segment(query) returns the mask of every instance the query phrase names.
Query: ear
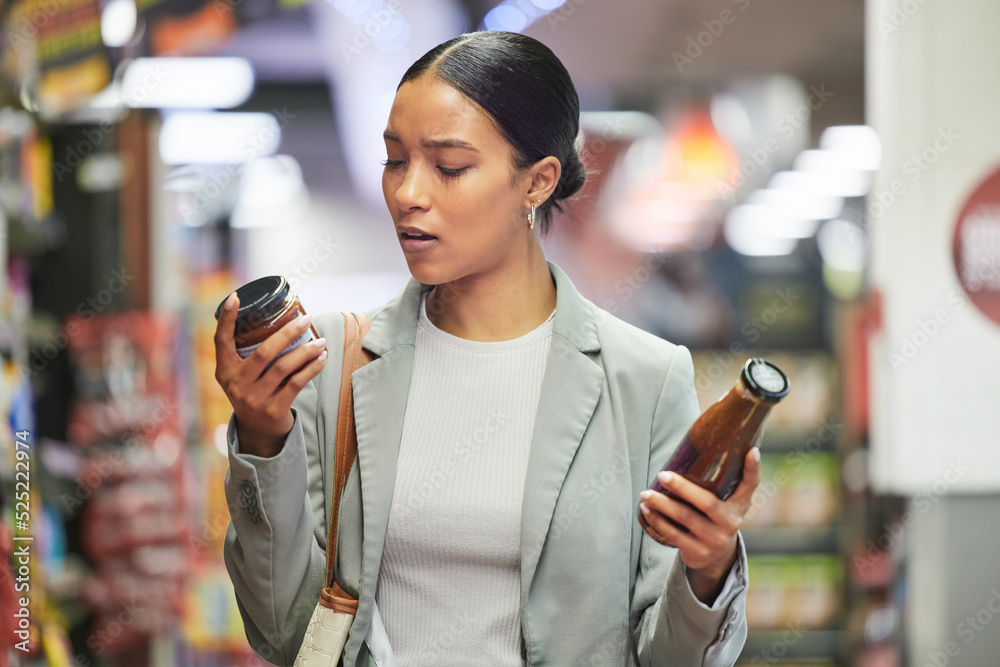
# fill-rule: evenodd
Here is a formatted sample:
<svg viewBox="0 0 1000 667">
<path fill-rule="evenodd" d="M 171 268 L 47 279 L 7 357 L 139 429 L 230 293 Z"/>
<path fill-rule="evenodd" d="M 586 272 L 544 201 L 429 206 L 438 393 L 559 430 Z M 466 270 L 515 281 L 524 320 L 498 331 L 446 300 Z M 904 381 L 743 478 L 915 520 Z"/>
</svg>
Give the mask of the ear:
<svg viewBox="0 0 1000 667">
<path fill-rule="evenodd" d="M 530 179 L 524 205 L 527 209 L 530 205 L 539 206 L 551 196 L 559 181 L 561 174 L 561 164 L 555 156 L 548 156 L 536 162 L 529 168 L 528 175 Z"/>
</svg>

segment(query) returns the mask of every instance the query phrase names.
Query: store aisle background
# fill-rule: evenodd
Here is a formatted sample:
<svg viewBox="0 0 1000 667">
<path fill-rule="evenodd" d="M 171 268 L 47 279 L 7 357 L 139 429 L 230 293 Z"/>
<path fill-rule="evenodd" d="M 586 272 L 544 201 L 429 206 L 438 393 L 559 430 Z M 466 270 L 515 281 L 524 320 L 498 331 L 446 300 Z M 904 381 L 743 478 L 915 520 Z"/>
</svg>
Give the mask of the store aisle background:
<svg viewBox="0 0 1000 667">
<path fill-rule="evenodd" d="M 582 153 L 595 174 L 543 245 L 587 297 L 629 322 L 693 350 L 702 408 L 728 389 L 748 355 L 765 355 L 789 373 L 793 391 L 771 418 L 762 448 L 763 480 L 744 531 L 750 555 L 749 636 L 742 665 L 988 665 L 1000 651 L 1000 636 L 990 624 L 1000 607 L 995 561 L 1000 488 L 996 446 L 1000 318 L 986 316 L 1000 291 L 1000 197 L 987 187 L 966 216 L 978 235 L 967 249 L 955 227 L 965 203 L 1000 161 L 992 72 L 1000 71 L 1000 9 L 987 0 L 802 3 L 789 0 L 664 1 L 496 0 L 164 0 L 135 12 L 133 0 L 80 0 L 79 6 L 20 0 L 5 7 L 0 104 L 0 216 L 6 227 L 0 330 L 6 368 L 0 398 L 13 428 L 1 437 L 5 525 L 37 545 L 30 568 L 31 657 L 12 649 L 4 657 L 23 665 L 261 665 L 248 648 L 220 556 L 229 511 L 221 494 L 228 404 L 213 379 L 214 306 L 233 288 L 261 275 L 286 275 L 309 312 L 368 309 L 391 299 L 409 277 L 380 192 L 382 132 L 396 82 L 413 59 L 443 40 L 480 26 L 518 30 L 544 41 L 564 61 L 581 94 Z M 32 523 L 16 527 L 14 475 L 18 449 L 30 452 Z M 209 57 L 194 70 L 170 69 L 179 63 L 133 59 L 170 56 Z"/>
</svg>

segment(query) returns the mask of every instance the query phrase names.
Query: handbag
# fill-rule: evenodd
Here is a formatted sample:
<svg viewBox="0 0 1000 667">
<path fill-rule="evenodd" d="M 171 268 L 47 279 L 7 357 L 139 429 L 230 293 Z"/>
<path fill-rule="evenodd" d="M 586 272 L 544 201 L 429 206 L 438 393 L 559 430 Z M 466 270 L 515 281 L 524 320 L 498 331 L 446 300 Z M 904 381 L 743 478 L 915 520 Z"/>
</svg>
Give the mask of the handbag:
<svg viewBox="0 0 1000 667">
<path fill-rule="evenodd" d="M 336 667 L 340 660 L 359 602 L 334 582 L 334 567 L 336 552 L 340 501 L 342 492 L 357 452 L 357 438 L 354 417 L 351 377 L 354 370 L 371 361 L 371 354 L 362 348 L 362 339 L 370 327 L 369 316 L 365 312 L 345 314 L 344 359 L 342 369 L 335 449 L 335 478 L 327 544 L 326 585 L 321 592 L 294 663 L 294 667 Z"/>
</svg>

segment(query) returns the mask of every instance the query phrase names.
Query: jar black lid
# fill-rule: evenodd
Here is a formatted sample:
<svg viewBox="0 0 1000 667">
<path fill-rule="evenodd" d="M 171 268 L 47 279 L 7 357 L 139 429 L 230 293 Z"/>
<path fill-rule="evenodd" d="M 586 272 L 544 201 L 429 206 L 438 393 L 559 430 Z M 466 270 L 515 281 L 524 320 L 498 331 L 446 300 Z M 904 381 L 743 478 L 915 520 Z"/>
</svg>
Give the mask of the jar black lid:
<svg viewBox="0 0 1000 667">
<path fill-rule="evenodd" d="M 751 358 L 745 364 L 741 373 L 741 381 L 755 396 L 767 402 L 777 403 L 788 393 L 790 386 L 787 376 L 773 364 L 760 358 Z"/>
<path fill-rule="evenodd" d="M 271 305 L 284 301 L 290 291 L 290 287 L 286 279 L 282 276 L 267 276 L 247 283 L 236 290 L 240 303 L 238 317 L 254 311 L 265 310 Z M 225 300 L 219 304 L 215 313 L 216 320 L 220 317 Z"/>
</svg>

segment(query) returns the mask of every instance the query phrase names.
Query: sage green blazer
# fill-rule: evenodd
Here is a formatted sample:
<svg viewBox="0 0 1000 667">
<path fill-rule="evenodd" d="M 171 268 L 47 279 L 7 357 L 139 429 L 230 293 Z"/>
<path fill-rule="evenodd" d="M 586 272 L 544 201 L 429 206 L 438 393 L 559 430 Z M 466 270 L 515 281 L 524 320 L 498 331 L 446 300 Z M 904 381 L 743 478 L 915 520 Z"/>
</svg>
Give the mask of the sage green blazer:
<svg viewBox="0 0 1000 667">
<path fill-rule="evenodd" d="M 552 337 L 532 439 L 522 507 L 520 615 L 527 665 L 679 665 L 733 665 L 745 642 L 746 557 L 741 537 L 735 584 L 710 608 L 693 597 L 676 550 L 656 543 L 643 532 L 635 516 L 641 490 L 647 488 L 698 413 L 690 352 L 621 321 L 582 297 L 559 266 L 548 263 L 558 293 Z M 326 536 L 331 492 L 344 325 L 341 312 L 315 316 L 315 328 L 327 339 L 330 357 L 323 371 L 307 385 L 294 402 L 295 423 L 280 454 L 268 459 L 237 453 L 234 417 L 229 421 L 230 466 L 224 481 L 231 517 L 223 552 L 250 644 L 265 660 L 291 666 L 324 582 Z M 338 583 L 360 601 L 344 654 L 344 666 L 374 666 L 364 640 L 369 627 L 394 486 L 398 450 L 412 365 L 420 294 L 431 288 L 412 279 L 391 302 L 370 312 L 372 327 L 362 342 L 375 359 L 352 375 L 359 451 L 342 497 L 337 562 Z"/>
</svg>

